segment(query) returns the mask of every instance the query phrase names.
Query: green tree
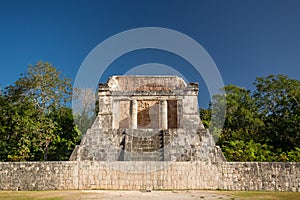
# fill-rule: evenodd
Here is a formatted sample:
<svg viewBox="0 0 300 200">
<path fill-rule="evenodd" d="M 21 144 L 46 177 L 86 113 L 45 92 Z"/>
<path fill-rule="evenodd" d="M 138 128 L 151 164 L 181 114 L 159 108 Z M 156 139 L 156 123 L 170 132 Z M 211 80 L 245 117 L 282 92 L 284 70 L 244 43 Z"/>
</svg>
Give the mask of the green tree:
<svg viewBox="0 0 300 200">
<path fill-rule="evenodd" d="M 223 152 L 228 161 L 238 161 L 242 162 L 249 161 L 273 161 L 274 159 L 274 154 L 271 149 L 268 145 L 264 144 L 263 145 L 252 140 L 248 141 L 238 140 L 230 140 L 232 141 L 227 141 L 223 143 L 227 144 L 223 146 Z"/>
<path fill-rule="evenodd" d="M 225 92 L 226 106 L 226 115 L 223 130 L 217 143 L 222 147 L 224 141 L 238 140 L 249 141 L 250 139 L 259 140 L 258 132 L 261 130 L 264 125 L 260 118 L 255 102 L 251 95 L 250 91 L 240 87 L 232 85 L 229 85 L 224 88 Z M 219 101 L 219 95 L 213 96 L 213 100 L 212 104 L 217 108 L 223 105 L 223 103 Z"/>
<path fill-rule="evenodd" d="M 222 149 L 226 157 L 230 161 L 300 161 L 300 104 L 300 81 L 281 75 L 276 76 L 270 75 L 271 76 L 257 78 L 254 84 L 257 89 L 253 92 L 233 85 L 229 85 L 224 88 L 226 103 L 220 94 L 214 96 L 212 102 L 217 115 L 222 109 L 226 104 L 226 116 L 224 126 L 221 134 L 217 143 Z M 211 125 L 207 121 L 210 110 L 200 112 L 201 117 L 204 118 L 205 125 Z"/>
<path fill-rule="evenodd" d="M 295 148 L 295 149 L 288 152 L 288 161 L 293 162 L 300 162 L 300 148 L 296 147 Z"/>
<path fill-rule="evenodd" d="M 39 140 L 38 141 L 39 130 L 41 130 L 40 123 L 37 119 L 37 113 L 33 105 L 29 102 L 17 103 L 13 105 L 8 102 L 6 98 L 2 97 L 0 103 L 0 141 L 0 161 L 17 161 L 34 160 L 35 158 L 32 147 L 38 146 Z"/>
<path fill-rule="evenodd" d="M 36 65 L 28 67 L 28 71 L 24 74 L 12 85 L 6 88 L 1 98 L 0 125 L 0 149 L 4 151 L 0 153 L 1 160 L 23 161 L 26 160 L 65 160 L 72 151 L 74 146 L 79 140 L 80 135 L 75 127 L 71 111 L 67 106 L 71 96 L 71 87 L 70 80 L 62 77 L 59 71 L 49 63 L 40 61 Z"/>
<path fill-rule="evenodd" d="M 211 108 L 209 107 L 210 108 L 206 109 L 201 108 L 199 109 L 200 117 L 201 120 L 205 128 L 208 129 L 210 127 L 211 119 Z"/>
<path fill-rule="evenodd" d="M 288 78 L 287 76 L 279 75 L 277 76 L 272 75 L 265 77 L 257 78 L 255 82 L 256 90 L 254 93 L 254 97 L 255 99 L 261 115 L 261 119 L 265 122 L 265 128 L 260 132 L 264 134 L 265 142 L 273 146 L 280 151 L 286 152 L 294 150 L 295 147 L 300 147 L 300 81 L 293 79 Z"/>
<path fill-rule="evenodd" d="M 12 85 L 7 88 L 7 92 L 13 101 L 13 102 L 20 101 L 29 101 L 33 103 L 41 112 L 46 113 L 50 113 L 54 109 L 65 106 L 71 99 L 72 90 L 72 86 L 69 79 L 61 76 L 61 72 L 57 71 L 50 63 L 46 62 L 39 61 L 36 65 L 30 65 L 26 73 L 21 75 L 21 77 Z"/>
<path fill-rule="evenodd" d="M 54 130 L 54 134 L 55 138 L 52 142 L 52 144 L 50 147 L 48 156 L 48 160 L 68 160 L 75 147 L 80 141 L 81 136 L 80 132 L 76 127 L 74 123 L 72 111 L 70 108 L 63 107 L 56 110 L 51 113 L 50 118 L 57 123 L 57 124 Z"/>
</svg>

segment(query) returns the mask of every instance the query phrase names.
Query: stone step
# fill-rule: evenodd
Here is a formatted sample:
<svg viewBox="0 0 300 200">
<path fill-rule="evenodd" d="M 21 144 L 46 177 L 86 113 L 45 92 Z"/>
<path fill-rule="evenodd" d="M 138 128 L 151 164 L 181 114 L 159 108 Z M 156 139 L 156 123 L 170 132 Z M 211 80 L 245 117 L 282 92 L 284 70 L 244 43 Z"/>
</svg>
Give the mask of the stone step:
<svg viewBox="0 0 300 200">
<path fill-rule="evenodd" d="M 155 152 L 160 150 L 162 148 L 155 149 L 151 148 L 147 149 L 143 148 L 145 149 L 138 148 L 134 148 L 136 149 L 132 149 L 131 152 Z"/>
<path fill-rule="evenodd" d="M 162 161 L 164 159 L 163 154 L 162 152 L 152 152 L 147 153 L 143 152 L 144 153 L 129 152 L 131 153 L 127 152 L 125 154 L 125 160 L 138 161 Z"/>
</svg>

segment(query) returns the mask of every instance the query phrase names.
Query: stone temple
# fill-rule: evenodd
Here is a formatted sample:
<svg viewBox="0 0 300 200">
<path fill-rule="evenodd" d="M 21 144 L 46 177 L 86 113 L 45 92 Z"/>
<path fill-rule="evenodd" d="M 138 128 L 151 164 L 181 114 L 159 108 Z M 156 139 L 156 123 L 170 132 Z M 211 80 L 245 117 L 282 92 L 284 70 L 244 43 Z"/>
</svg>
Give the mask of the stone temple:
<svg viewBox="0 0 300 200">
<path fill-rule="evenodd" d="M 216 146 L 212 136 L 207 129 L 204 128 L 198 113 L 198 83 L 186 83 L 182 78 L 175 76 L 113 76 L 104 84 L 99 84 L 98 92 L 99 104 L 99 112 L 97 118 L 92 126 L 83 137 L 80 145 L 76 146 L 69 160 L 83 161 L 85 160 L 94 161 L 207 161 L 216 162 L 225 160 L 220 148 Z"/>
</svg>

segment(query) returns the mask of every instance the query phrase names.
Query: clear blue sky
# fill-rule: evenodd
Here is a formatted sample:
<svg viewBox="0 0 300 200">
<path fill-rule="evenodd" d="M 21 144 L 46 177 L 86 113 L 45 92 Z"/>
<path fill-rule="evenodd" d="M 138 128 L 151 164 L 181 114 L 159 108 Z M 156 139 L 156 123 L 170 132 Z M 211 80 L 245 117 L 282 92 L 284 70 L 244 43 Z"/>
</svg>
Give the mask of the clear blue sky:
<svg viewBox="0 0 300 200">
<path fill-rule="evenodd" d="M 38 60 L 49 61 L 61 71 L 65 76 L 74 79 L 81 64 L 90 51 L 102 41 L 115 34 L 129 29 L 141 27 L 162 27 L 172 29 L 184 33 L 199 42 L 207 51 L 215 62 L 222 75 L 225 84 L 233 84 L 252 89 L 252 84 L 256 77 L 272 74 L 283 74 L 300 81 L 300 0 L 266 0 L 248 1 L 244 0 L 208 1 L 197 0 L 193 1 L 157 0 L 142 1 L 120 0 L 105 1 L 101 0 L 91 1 L 70 1 L 64 0 L 34 1 L 28 0 L 24 1 L 0 0 L 0 64 L 1 68 L 0 83 L 2 87 L 12 84 L 26 69 L 29 64 L 35 64 Z M 140 50 L 121 57 L 106 71 L 106 76 L 124 73 L 120 66 L 130 67 L 151 62 L 155 62 L 177 67 L 190 81 L 200 81 L 200 106 L 206 107 L 208 102 L 208 94 L 200 77 L 193 76 L 193 72 L 189 70 L 188 64 L 174 56 L 161 51 L 144 51 Z"/>
</svg>

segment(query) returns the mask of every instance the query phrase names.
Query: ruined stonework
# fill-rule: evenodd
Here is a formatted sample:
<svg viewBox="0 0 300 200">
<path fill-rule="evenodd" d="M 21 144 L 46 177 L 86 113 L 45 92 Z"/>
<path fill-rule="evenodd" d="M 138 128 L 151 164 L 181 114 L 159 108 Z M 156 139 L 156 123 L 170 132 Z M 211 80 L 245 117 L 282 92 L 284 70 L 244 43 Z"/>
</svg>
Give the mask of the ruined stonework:
<svg viewBox="0 0 300 200">
<path fill-rule="evenodd" d="M 80 161 L 84 160 L 97 161 L 209 161 L 213 162 L 218 161 L 224 161 L 225 159 L 220 149 L 216 146 L 214 141 L 207 129 L 205 129 L 200 119 L 198 111 L 198 84 L 194 83 L 187 84 L 182 78 L 175 76 L 114 76 L 110 78 L 106 84 L 99 84 L 98 94 L 99 100 L 99 113 L 93 125 L 83 137 L 80 145 L 76 147 L 70 158 L 71 161 Z"/>
<path fill-rule="evenodd" d="M 214 163 L 197 161 L 191 162 L 127 161 L 120 162 L 90 161 L 66 161 L 62 162 L 0 162 L 0 190 L 72 190 L 76 189 L 83 190 L 89 189 L 138 190 L 152 189 L 156 190 L 209 189 L 236 190 L 275 191 L 287 191 L 300 192 L 300 163 L 256 162 L 218 162 Z M 146 170 L 149 165 L 155 166 L 156 170 L 150 171 Z M 139 169 L 145 169 L 144 171 L 139 171 Z"/>
<path fill-rule="evenodd" d="M 76 147 L 69 161 L 59 162 L 0 162 L 0 190 L 72 190 L 76 189 L 83 190 L 90 189 L 153 190 L 212 189 L 235 190 L 278 191 L 287 191 L 300 192 L 300 163 L 256 162 L 225 162 L 222 153 L 215 145 L 211 135 L 203 126 L 199 117 L 197 104 L 198 88 L 194 83 L 186 84 L 180 77 L 172 77 L 115 76 L 109 79 L 108 84 L 99 84 L 99 114 L 95 122 L 85 135 L 80 145 Z M 178 161 L 192 161 L 190 162 L 176 162 Z"/>
</svg>

